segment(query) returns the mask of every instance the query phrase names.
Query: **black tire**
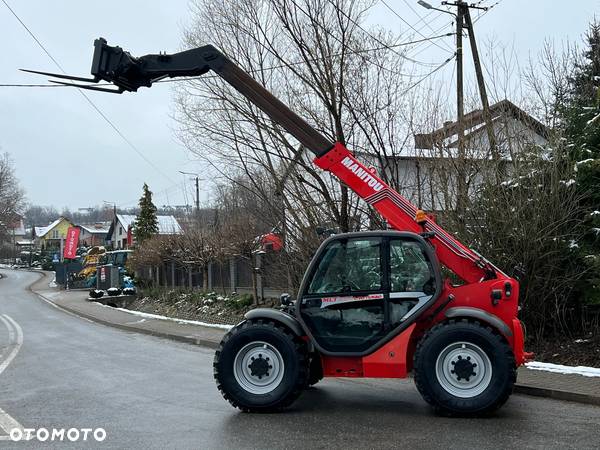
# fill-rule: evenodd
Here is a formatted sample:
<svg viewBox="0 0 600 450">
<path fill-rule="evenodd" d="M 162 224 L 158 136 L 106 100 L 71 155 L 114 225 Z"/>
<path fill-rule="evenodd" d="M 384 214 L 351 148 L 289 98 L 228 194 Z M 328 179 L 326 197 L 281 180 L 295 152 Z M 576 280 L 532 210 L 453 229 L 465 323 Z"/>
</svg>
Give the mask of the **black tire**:
<svg viewBox="0 0 600 450">
<path fill-rule="evenodd" d="M 509 398 L 516 380 L 516 368 L 513 352 L 504 339 L 490 327 L 476 322 L 470 322 L 466 320 L 451 321 L 435 326 L 422 338 L 417 347 L 414 358 L 414 375 L 415 383 L 424 400 L 434 407 L 437 413 L 445 415 L 479 416 L 489 414 L 501 407 Z M 464 398 L 468 391 L 461 391 L 462 396 L 453 393 L 443 385 L 448 378 L 444 376 L 444 367 L 460 367 L 461 371 L 451 372 L 456 379 L 468 382 L 469 378 L 464 375 L 465 363 L 470 369 L 471 358 L 463 364 L 458 362 L 462 357 L 456 355 L 457 361 L 450 361 L 451 366 L 443 364 L 445 355 L 449 355 L 453 344 L 457 346 L 454 354 L 459 354 L 465 347 L 455 343 L 466 343 L 482 350 L 489 359 L 484 361 L 484 366 L 488 363 L 492 373 L 488 382 L 483 382 L 469 392 L 474 394 L 479 389 L 483 389 L 479 394 Z M 480 371 L 480 381 L 485 378 Z M 477 370 L 474 363 L 472 370 Z M 438 356 L 441 362 L 438 366 Z"/>
<path fill-rule="evenodd" d="M 235 407 L 247 412 L 270 412 L 280 410 L 292 404 L 298 397 L 307 384 L 308 376 L 308 361 L 306 344 L 285 327 L 272 321 L 255 320 L 242 322 L 225 335 L 215 355 L 213 365 L 216 384 L 223 397 Z M 270 392 L 262 393 L 254 393 L 245 388 L 236 378 L 234 367 L 238 353 L 254 342 L 264 342 L 278 351 L 282 361 L 282 379 Z"/>
<path fill-rule="evenodd" d="M 321 363 L 320 355 L 317 353 L 313 353 L 310 360 L 309 367 L 309 372 L 307 385 L 312 386 L 316 384 L 323 379 L 323 371 Z"/>
</svg>

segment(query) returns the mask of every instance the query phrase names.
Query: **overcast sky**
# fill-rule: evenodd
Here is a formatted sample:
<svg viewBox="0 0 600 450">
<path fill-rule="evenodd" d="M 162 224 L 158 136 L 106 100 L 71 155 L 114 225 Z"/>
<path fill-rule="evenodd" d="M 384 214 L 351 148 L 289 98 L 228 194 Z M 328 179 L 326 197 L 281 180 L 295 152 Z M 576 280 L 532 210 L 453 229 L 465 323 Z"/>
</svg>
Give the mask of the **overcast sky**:
<svg viewBox="0 0 600 450">
<path fill-rule="evenodd" d="M 78 91 L 68 88 L 20 88 L 0 87 L 0 150 L 11 154 L 30 203 L 75 209 L 101 204 L 104 200 L 122 207 L 133 206 L 141 194 L 141 186 L 146 181 L 156 194 L 155 203 L 176 205 L 192 203 L 192 182 L 178 171 L 203 172 L 204 168 L 176 140 L 173 132 L 171 87 L 166 83 L 149 89 L 143 88 L 136 94 L 115 95 L 87 92 L 90 98 L 152 163 L 145 162 L 92 108 Z M 2 0 L 7 2 L 57 61 L 72 75 L 88 76 L 90 67 L 94 39 L 102 35 L 113 45 L 119 45 L 135 55 L 179 50 L 182 31 L 188 21 L 188 0 L 152 1 L 130 0 L 125 1 L 107 0 L 98 3 L 58 0 Z M 476 23 L 477 38 L 481 41 L 493 36 L 501 42 L 514 46 L 521 61 L 538 52 L 545 38 L 578 40 L 595 14 L 600 18 L 600 0 L 503 0 Z M 17 83 L 45 83 L 45 78 L 19 72 L 18 67 L 56 72 L 57 68 L 5 6 L 0 1 L 0 27 L 2 31 L 0 69 L 0 84 Z M 428 16 L 429 26 L 419 19 L 428 13 L 413 0 L 386 0 L 388 4 L 401 16 L 427 36 L 450 20 L 451 16 L 432 14 Z M 408 26 L 382 4 L 378 2 L 369 21 L 400 33 L 409 32 Z M 417 55 L 421 61 L 441 61 L 448 54 L 434 46 Z M 207 201 L 209 185 L 205 184 L 201 200 Z M 486 0 L 483 4 L 492 5 L 496 0 Z M 447 37 L 447 45 L 452 46 L 452 37 Z"/>
</svg>

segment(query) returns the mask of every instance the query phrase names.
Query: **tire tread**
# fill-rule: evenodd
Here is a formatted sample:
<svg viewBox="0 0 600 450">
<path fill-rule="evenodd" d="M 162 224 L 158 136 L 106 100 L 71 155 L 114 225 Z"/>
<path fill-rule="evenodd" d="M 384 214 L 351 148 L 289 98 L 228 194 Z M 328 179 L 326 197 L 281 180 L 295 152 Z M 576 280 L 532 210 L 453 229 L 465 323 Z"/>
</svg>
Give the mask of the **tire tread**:
<svg viewBox="0 0 600 450">
<path fill-rule="evenodd" d="M 266 322 L 262 319 L 245 321 L 231 329 L 223 338 L 215 353 L 213 364 L 213 375 L 216 382 L 217 388 L 225 399 L 234 407 L 244 412 L 274 412 L 279 411 L 291 405 L 299 396 L 306 386 L 308 378 L 308 359 L 305 342 L 300 339 L 290 330 L 286 327 L 273 321 Z M 299 373 L 294 388 L 282 399 L 274 405 L 255 407 L 250 407 L 240 404 L 237 400 L 230 396 L 223 386 L 219 376 L 219 364 L 221 355 L 225 347 L 229 340 L 244 330 L 252 327 L 268 327 L 281 333 L 292 342 L 299 360 Z"/>
<path fill-rule="evenodd" d="M 425 401 L 433 407 L 436 413 L 447 416 L 466 415 L 489 415 L 501 407 L 508 399 L 512 393 L 514 383 L 516 382 L 516 367 L 514 355 L 510 347 L 504 338 L 495 330 L 491 327 L 475 320 L 471 321 L 467 319 L 450 319 L 450 320 L 440 323 L 428 330 L 420 340 L 417 345 L 413 358 L 414 376 L 415 385 Z M 509 376 L 510 380 L 509 386 L 499 395 L 494 403 L 483 409 L 470 413 L 466 413 L 445 407 L 437 401 L 432 393 L 424 384 L 423 379 L 423 375 L 419 370 L 418 360 L 424 356 L 422 356 L 424 344 L 433 336 L 446 328 L 461 324 L 468 324 L 478 327 L 492 335 L 496 345 L 502 349 L 503 356 L 510 368 L 510 372 Z"/>
</svg>

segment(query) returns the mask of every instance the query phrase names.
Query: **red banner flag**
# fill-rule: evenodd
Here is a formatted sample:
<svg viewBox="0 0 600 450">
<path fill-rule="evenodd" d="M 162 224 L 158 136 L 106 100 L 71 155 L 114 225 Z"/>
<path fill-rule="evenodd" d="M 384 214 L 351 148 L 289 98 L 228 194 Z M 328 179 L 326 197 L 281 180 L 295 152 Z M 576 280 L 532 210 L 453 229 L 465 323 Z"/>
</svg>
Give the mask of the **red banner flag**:
<svg viewBox="0 0 600 450">
<path fill-rule="evenodd" d="M 78 242 L 80 231 L 79 227 L 69 227 L 67 231 L 63 255 L 64 258 L 69 259 L 73 259 L 76 257 L 76 253 L 78 245 Z"/>
</svg>

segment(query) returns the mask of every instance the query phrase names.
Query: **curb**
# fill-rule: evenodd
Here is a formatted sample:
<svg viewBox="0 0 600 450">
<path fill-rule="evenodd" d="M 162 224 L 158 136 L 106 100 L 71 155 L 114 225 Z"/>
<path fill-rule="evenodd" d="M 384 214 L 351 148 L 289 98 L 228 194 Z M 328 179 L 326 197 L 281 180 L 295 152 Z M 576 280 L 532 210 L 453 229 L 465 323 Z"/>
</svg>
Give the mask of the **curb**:
<svg viewBox="0 0 600 450">
<path fill-rule="evenodd" d="M 37 280 L 27 287 L 28 290 L 58 309 L 68 313 L 93 322 L 125 331 L 138 333 L 152 336 L 205 347 L 212 349 L 217 349 L 220 343 L 190 336 L 185 336 L 162 332 L 144 329 L 122 324 L 118 324 L 100 319 L 73 309 L 59 305 L 35 291 L 31 287 L 40 280 Z M 520 384 L 516 383 L 514 386 L 513 393 L 564 401 L 600 406 L 600 398 L 590 395 L 552 389 Z M 46 275 L 37 271 L 30 271 L 30 272 L 39 274 L 44 278 Z"/>
<path fill-rule="evenodd" d="M 537 387 L 528 385 L 523 385 L 515 384 L 513 392 L 515 393 L 539 397 L 549 398 L 559 400 L 600 406 L 600 397 L 590 395 L 546 388 Z"/>
<path fill-rule="evenodd" d="M 137 328 L 129 325 L 119 324 L 101 319 L 91 315 L 83 313 L 77 310 L 59 305 L 41 294 L 33 290 L 32 286 L 40 280 L 38 279 L 27 287 L 28 290 L 39 297 L 44 301 L 49 303 L 58 309 L 68 313 L 93 322 L 125 331 L 138 333 L 167 339 L 190 344 L 197 345 L 214 349 L 218 348 L 219 343 L 190 336 L 185 336 L 169 333 Z M 42 277 L 45 277 L 45 274 L 41 273 Z M 40 273 L 38 272 L 30 271 L 33 273 Z"/>
<path fill-rule="evenodd" d="M 74 309 L 58 305 L 37 292 L 33 291 L 31 291 L 45 300 L 54 304 L 57 308 L 93 322 L 119 329 L 125 331 L 138 333 L 153 336 L 190 344 L 202 346 L 214 349 L 218 348 L 219 343 L 190 336 L 184 336 L 170 333 L 144 329 L 122 324 L 120 324 L 104 320 L 88 314 L 86 314 Z"/>
</svg>

